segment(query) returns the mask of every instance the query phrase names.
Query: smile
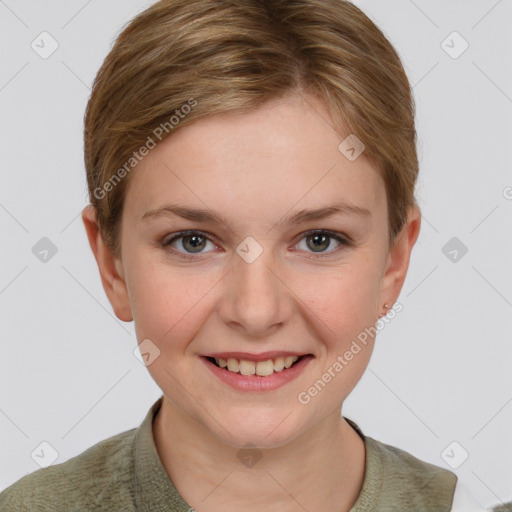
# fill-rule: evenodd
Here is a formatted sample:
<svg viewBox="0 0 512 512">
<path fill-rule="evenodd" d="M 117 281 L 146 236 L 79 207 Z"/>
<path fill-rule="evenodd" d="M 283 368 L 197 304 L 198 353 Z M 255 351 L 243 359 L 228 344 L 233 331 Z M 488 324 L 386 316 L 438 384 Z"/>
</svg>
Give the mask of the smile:
<svg viewBox="0 0 512 512">
<path fill-rule="evenodd" d="M 265 361 L 250 361 L 246 359 L 236 359 L 232 357 L 228 359 L 216 358 L 210 358 L 211 361 L 219 367 L 234 373 L 239 373 L 242 375 L 257 375 L 261 377 L 266 377 L 273 374 L 275 372 L 282 372 L 285 368 L 289 368 L 299 360 L 299 356 L 289 356 L 287 357 L 278 357 L 274 359 L 268 359 Z"/>
<path fill-rule="evenodd" d="M 314 357 L 311 353 L 305 355 L 281 356 L 269 359 L 254 361 L 246 359 L 238 359 L 233 357 L 225 358 L 217 358 L 210 356 L 201 356 L 200 358 L 217 379 L 235 389 L 241 391 L 270 391 L 278 388 L 292 381 L 299 376 Z"/>
</svg>

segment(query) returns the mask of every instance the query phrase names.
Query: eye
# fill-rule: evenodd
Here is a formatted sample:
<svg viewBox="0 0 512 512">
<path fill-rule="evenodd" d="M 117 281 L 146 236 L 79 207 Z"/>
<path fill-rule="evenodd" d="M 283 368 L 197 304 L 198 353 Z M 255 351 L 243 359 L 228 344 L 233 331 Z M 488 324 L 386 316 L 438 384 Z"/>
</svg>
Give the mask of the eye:
<svg viewBox="0 0 512 512">
<path fill-rule="evenodd" d="M 327 230 L 313 230 L 306 232 L 301 240 L 305 240 L 305 251 L 311 250 L 311 252 L 316 253 L 313 257 L 321 257 L 325 254 L 329 255 L 336 251 L 341 247 L 350 245 L 349 241 L 335 233 Z M 330 252 L 325 250 L 333 245 L 332 242 L 333 238 L 339 246 Z"/>
<path fill-rule="evenodd" d="M 194 256 L 189 256 L 195 254 L 203 254 L 202 250 L 207 246 L 208 242 L 214 247 L 215 247 L 210 237 L 206 234 L 200 231 L 190 230 L 191 231 L 186 231 L 175 234 L 172 238 L 166 240 L 162 243 L 163 247 L 171 246 L 179 253 L 179 257 L 186 259 L 194 259 Z M 184 249 L 184 253 L 179 249 Z"/>
<path fill-rule="evenodd" d="M 165 240 L 161 243 L 164 248 L 171 246 L 178 257 L 187 260 L 197 259 L 194 255 L 209 252 L 203 250 L 210 243 L 213 249 L 216 247 L 212 240 L 211 236 L 203 232 L 195 230 L 189 230 L 174 234 L 171 238 Z M 305 248 L 299 248 L 302 250 L 313 253 L 313 258 L 331 254 L 338 251 L 341 247 L 351 245 L 350 241 L 333 232 L 326 230 L 312 230 L 304 233 L 298 245 L 305 239 Z M 338 245 L 334 250 L 327 251 L 332 245 L 333 238 Z"/>
</svg>

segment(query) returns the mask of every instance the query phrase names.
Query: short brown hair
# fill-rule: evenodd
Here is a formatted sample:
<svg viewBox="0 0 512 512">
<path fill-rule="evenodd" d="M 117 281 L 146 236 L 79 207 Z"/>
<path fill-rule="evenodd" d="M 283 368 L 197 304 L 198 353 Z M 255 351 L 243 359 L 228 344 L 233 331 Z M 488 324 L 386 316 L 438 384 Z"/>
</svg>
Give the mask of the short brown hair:
<svg viewBox="0 0 512 512">
<path fill-rule="evenodd" d="M 291 92 L 306 92 L 317 95 L 325 102 L 340 134 L 354 134 L 366 145 L 364 156 L 377 167 L 385 183 L 388 208 L 389 243 L 390 247 L 406 221 L 407 209 L 416 204 L 414 189 L 418 171 L 414 117 L 415 106 L 411 88 L 398 54 L 379 28 L 356 6 L 345 0 L 161 0 L 139 14 L 124 27 L 102 65 L 95 79 L 85 115 L 84 152 L 90 201 L 96 210 L 98 225 L 105 241 L 116 257 L 120 256 L 119 229 L 130 168 L 135 166 L 139 155 L 155 139 L 162 140 L 179 129 L 201 118 L 221 113 L 244 113 Z"/>
</svg>

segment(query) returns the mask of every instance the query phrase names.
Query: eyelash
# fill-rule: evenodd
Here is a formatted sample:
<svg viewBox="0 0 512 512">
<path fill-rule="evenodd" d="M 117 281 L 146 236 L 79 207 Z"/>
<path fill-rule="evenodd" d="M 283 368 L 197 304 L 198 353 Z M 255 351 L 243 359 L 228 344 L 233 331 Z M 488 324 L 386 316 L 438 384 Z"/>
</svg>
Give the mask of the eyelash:
<svg viewBox="0 0 512 512">
<path fill-rule="evenodd" d="M 334 239 L 340 243 L 340 247 L 328 252 L 313 254 L 313 256 L 307 256 L 307 258 L 314 259 L 318 259 L 332 254 L 344 247 L 352 246 L 352 244 L 349 240 L 340 236 L 334 232 L 327 230 L 317 229 L 308 231 L 302 234 L 302 238 L 300 238 L 299 242 L 303 239 L 313 235 L 322 234 Z M 174 241 L 187 236 L 195 235 L 199 235 L 214 243 L 215 243 L 211 236 L 202 231 L 196 230 L 189 230 L 176 233 L 172 238 L 161 243 L 162 247 L 165 248 L 169 247 Z M 196 256 L 191 253 L 183 253 L 172 248 L 172 251 L 177 254 L 179 258 L 188 261 L 197 260 L 199 256 Z M 195 253 L 200 255 L 205 253 Z"/>
</svg>

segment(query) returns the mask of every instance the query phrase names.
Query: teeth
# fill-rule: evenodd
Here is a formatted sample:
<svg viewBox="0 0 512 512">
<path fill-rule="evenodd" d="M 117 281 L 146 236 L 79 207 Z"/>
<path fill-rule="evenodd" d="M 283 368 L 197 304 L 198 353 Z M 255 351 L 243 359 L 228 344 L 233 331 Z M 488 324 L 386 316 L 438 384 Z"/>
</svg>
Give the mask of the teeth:
<svg viewBox="0 0 512 512">
<path fill-rule="evenodd" d="M 222 368 L 224 368 L 234 373 L 239 373 L 243 375 L 249 375 L 268 376 L 276 372 L 280 372 L 285 368 L 289 368 L 300 358 L 297 356 L 289 356 L 285 357 L 279 357 L 273 360 L 272 359 L 257 362 L 246 360 L 239 360 L 232 358 L 227 359 L 215 358 L 216 363 Z"/>
<path fill-rule="evenodd" d="M 227 366 L 228 370 L 235 373 L 239 372 L 239 364 L 238 360 L 231 358 L 227 360 Z"/>
<path fill-rule="evenodd" d="M 272 375 L 274 372 L 273 360 L 268 360 L 266 361 L 260 361 L 256 363 L 256 374 L 260 376 L 265 376 Z"/>
<path fill-rule="evenodd" d="M 284 364 L 285 368 L 289 368 L 298 358 L 295 356 L 289 356 L 284 359 Z"/>
<path fill-rule="evenodd" d="M 279 372 L 283 370 L 285 366 L 284 361 L 285 361 L 284 357 L 279 357 L 274 360 L 274 370 L 275 372 Z"/>
<path fill-rule="evenodd" d="M 239 363 L 239 370 L 242 375 L 254 375 L 256 372 L 256 366 L 254 362 L 244 360 L 240 360 Z"/>
</svg>

